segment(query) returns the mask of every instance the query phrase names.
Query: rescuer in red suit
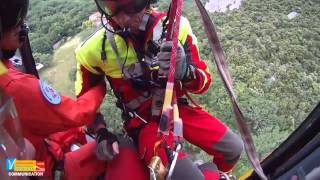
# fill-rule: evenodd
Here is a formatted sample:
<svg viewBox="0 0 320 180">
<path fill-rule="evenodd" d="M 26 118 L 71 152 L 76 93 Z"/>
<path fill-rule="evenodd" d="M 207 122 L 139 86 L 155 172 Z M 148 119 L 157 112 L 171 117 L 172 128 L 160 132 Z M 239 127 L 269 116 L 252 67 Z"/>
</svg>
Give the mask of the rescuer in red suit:
<svg viewBox="0 0 320 180">
<path fill-rule="evenodd" d="M 157 152 L 154 151 L 156 143 L 162 139 L 158 134 L 159 124 L 164 96 L 166 79 L 168 75 L 170 61 L 172 41 L 164 41 L 165 34 L 173 32 L 167 32 L 168 17 L 166 13 L 160 12 L 150 6 L 151 0 L 95 0 L 98 8 L 102 15 L 102 23 L 103 27 L 90 37 L 75 50 L 75 55 L 78 62 L 77 69 L 76 91 L 77 97 L 81 98 L 87 91 L 93 87 L 94 83 L 107 78 L 114 93 L 118 100 L 116 104 L 122 111 L 123 123 L 128 135 L 134 139 L 138 146 L 140 156 L 144 159 L 146 165 L 150 164 L 152 157 L 159 155 L 165 167 L 169 166 L 167 153 L 164 146 L 160 146 Z M 182 16 L 180 26 L 178 38 L 179 42 L 177 53 L 175 69 L 175 89 L 177 96 L 179 113 L 183 126 L 183 137 L 189 142 L 199 147 L 214 158 L 212 162 L 217 166 L 206 166 L 202 172 L 209 179 L 218 178 L 217 169 L 224 172 L 230 171 L 238 160 L 243 149 L 242 139 L 218 119 L 200 107 L 194 107 L 187 101 L 188 93 L 201 94 L 207 90 L 211 83 L 211 74 L 205 61 L 201 59 L 197 43 L 197 39 L 193 33 L 189 21 Z"/>
</svg>

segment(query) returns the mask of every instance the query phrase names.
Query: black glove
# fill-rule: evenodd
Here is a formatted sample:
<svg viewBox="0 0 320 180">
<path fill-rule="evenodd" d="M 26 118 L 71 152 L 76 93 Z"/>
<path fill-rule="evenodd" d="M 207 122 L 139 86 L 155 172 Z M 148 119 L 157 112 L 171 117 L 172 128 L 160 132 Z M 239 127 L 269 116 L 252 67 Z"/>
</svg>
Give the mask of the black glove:
<svg viewBox="0 0 320 180">
<path fill-rule="evenodd" d="M 95 118 L 92 124 L 91 123 L 89 127 L 87 127 L 88 132 L 92 134 L 96 134 L 96 132 L 98 129 L 98 127 L 102 127 L 100 126 L 106 127 L 106 123 L 104 119 L 104 117 L 99 111 L 97 114 L 96 112 Z"/>
<path fill-rule="evenodd" d="M 160 51 L 157 55 L 159 67 L 158 76 L 160 79 L 163 78 L 167 78 L 168 76 L 170 64 L 171 52 L 172 47 L 173 43 L 172 41 L 166 41 L 161 44 Z M 179 43 L 177 50 L 176 62 L 175 71 L 175 79 L 178 80 L 183 80 L 187 72 L 188 66 L 186 60 L 186 56 L 183 48 Z"/>
<path fill-rule="evenodd" d="M 97 131 L 96 142 L 97 143 L 96 152 L 97 158 L 101 160 L 112 160 L 116 154 L 117 155 L 119 152 L 119 142 L 117 138 L 117 136 L 110 132 L 105 128 L 102 128 Z"/>
</svg>

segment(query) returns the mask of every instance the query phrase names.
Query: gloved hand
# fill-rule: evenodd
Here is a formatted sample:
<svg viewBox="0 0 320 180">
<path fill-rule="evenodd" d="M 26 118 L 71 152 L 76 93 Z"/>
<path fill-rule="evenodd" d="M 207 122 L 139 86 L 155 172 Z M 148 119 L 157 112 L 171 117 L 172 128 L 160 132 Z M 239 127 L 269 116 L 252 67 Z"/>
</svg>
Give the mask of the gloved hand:
<svg viewBox="0 0 320 180">
<path fill-rule="evenodd" d="M 171 50 L 173 43 L 172 41 L 165 41 L 161 44 L 160 51 L 157 55 L 159 65 L 158 78 L 167 78 L 168 76 L 170 64 Z M 183 80 L 184 76 L 185 77 L 188 67 L 185 54 L 183 47 L 179 44 L 177 50 L 176 62 L 175 73 L 175 79 L 178 80 Z"/>
<path fill-rule="evenodd" d="M 106 127 L 106 123 L 104 119 L 104 116 L 99 112 L 97 112 L 95 116 L 94 120 L 87 128 L 88 132 L 92 134 L 96 134 L 97 132 L 100 128 L 104 128 Z"/>
<path fill-rule="evenodd" d="M 96 141 L 97 145 L 96 150 L 96 155 L 99 160 L 104 160 L 108 161 L 113 159 L 118 153 L 119 155 L 119 142 L 116 136 L 110 132 L 105 128 L 102 128 L 97 131 Z"/>
</svg>

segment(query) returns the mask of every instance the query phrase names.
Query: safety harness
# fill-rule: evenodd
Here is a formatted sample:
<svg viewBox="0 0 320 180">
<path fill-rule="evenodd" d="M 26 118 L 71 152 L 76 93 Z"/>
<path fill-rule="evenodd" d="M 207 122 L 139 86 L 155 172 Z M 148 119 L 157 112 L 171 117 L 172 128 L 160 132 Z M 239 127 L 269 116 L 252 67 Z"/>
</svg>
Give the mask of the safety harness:
<svg viewBox="0 0 320 180">
<path fill-rule="evenodd" d="M 126 124 L 132 119 L 137 118 L 143 122 L 137 129 L 140 129 L 143 125 L 147 123 L 152 116 L 160 116 L 160 109 L 154 108 L 150 108 L 152 109 L 147 119 L 141 115 L 136 111 L 140 106 L 144 102 L 148 101 L 152 101 L 152 106 L 156 105 L 156 100 L 157 92 L 152 92 L 143 87 L 158 87 L 161 85 L 154 81 L 153 81 L 152 77 L 145 77 L 146 72 L 150 73 L 150 72 L 158 69 L 156 62 L 154 58 L 159 51 L 159 47 L 158 42 L 161 36 L 162 30 L 162 25 L 158 22 L 163 18 L 165 14 L 157 14 L 156 17 L 151 17 L 150 12 L 146 12 L 143 17 L 141 22 L 139 26 L 139 30 L 146 34 L 145 40 L 150 38 L 151 34 L 153 35 L 151 40 L 144 43 L 144 48 L 138 48 L 137 53 L 138 61 L 134 64 L 130 65 L 130 67 L 125 67 L 126 58 L 124 62 L 120 57 L 115 39 L 115 33 L 111 30 L 112 31 L 107 30 L 112 28 L 110 24 L 104 24 L 107 28 L 104 35 L 102 44 L 101 59 L 106 59 L 107 56 L 104 50 L 105 49 L 106 41 L 109 41 L 111 49 L 114 54 L 116 58 L 117 64 L 121 72 L 121 77 L 130 80 L 132 83 L 134 88 L 141 92 L 140 96 L 133 99 L 128 102 L 123 102 L 121 98 L 121 87 L 118 87 L 118 92 L 113 91 L 117 99 L 117 107 L 121 109 L 123 118 Z M 127 48 L 128 46 L 127 37 L 124 37 L 126 42 Z M 112 80 L 107 77 L 109 81 L 112 87 Z M 145 32 L 149 29 L 154 31 Z M 123 33 L 119 35 L 123 37 Z M 135 46 L 135 51 L 137 48 Z"/>
</svg>

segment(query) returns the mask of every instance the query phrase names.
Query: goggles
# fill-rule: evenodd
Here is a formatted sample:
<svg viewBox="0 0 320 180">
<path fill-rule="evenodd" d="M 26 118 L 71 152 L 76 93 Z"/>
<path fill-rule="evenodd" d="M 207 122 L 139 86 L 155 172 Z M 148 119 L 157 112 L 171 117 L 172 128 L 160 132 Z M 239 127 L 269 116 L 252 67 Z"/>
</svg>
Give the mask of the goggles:
<svg viewBox="0 0 320 180">
<path fill-rule="evenodd" d="M 149 0 L 95 0 L 96 3 L 100 12 L 108 17 L 110 17 L 114 16 L 118 13 L 122 11 L 127 14 L 134 14 L 139 12 L 145 8 L 149 3 Z"/>
</svg>

